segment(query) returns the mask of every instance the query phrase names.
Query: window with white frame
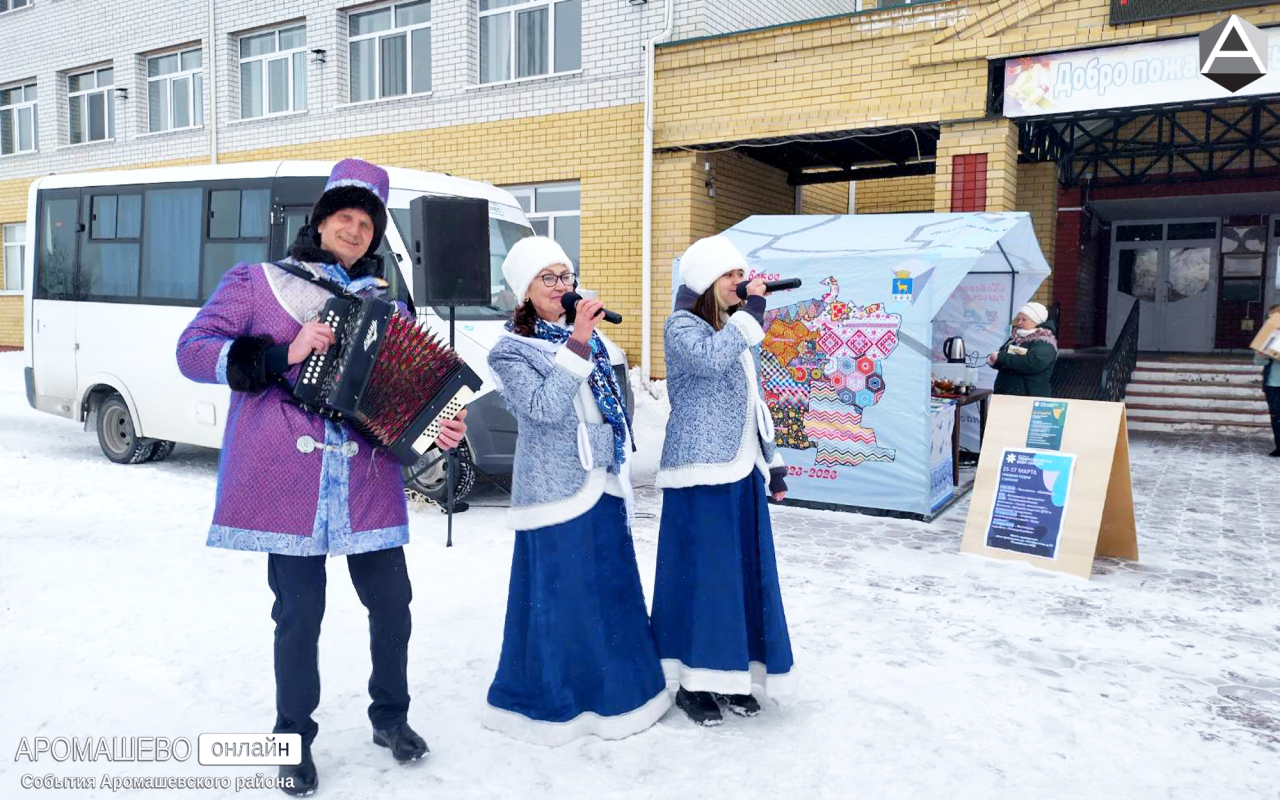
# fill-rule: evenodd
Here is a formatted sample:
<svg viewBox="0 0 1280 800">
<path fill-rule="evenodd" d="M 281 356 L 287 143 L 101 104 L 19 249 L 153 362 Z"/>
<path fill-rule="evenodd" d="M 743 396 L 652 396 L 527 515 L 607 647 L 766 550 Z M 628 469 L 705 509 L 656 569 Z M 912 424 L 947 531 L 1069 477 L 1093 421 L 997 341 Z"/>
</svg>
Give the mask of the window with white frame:
<svg viewBox="0 0 1280 800">
<path fill-rule="evenodd" d="M 421 0 L 349 14 L 349 73 L 350 101 L 354 103 L 395 96 L 425 93 L 431 91 L 431 0 Z"/>
<path fill-rule="evenodd" d="M 480 83 L 491 83 L 573 71 L 581 68 L 581 0 L 479 0 Z"/>
<path fill-rule="evenodd" d="M 38 115 L 36 97 L 36 84 L 32 83 L 24 85 L 0 89 L 0 155 L 10 155 L 26 152 L 35 152 L 38 148 Z"/>
<path fill-rule="evenodd" d="M 0 0 L 0 13 L 2 13 L 32 5 L 32 0 Z"/>
<path fill-rule="evenodd" d="M 70 119 L 69 142 L 75 144 L 114 139 L 114 113 L 113 68 L 107 67 L 68 75 L 68 91 Z"/>
<path fill-rule="evenodd" d="M 302 25 L 265 33 L 242 36 L 239 40 L 240 62 L 241 117 L 245 119 L 307 110 L 307 94 L 306 29 Z"/>
<path fill-rule="evenodd" d="M 154 132 L 199 127 L 203 125 L 203 114 L 204 108 L 203 87 L 202 52 L 199 48 L 152 56 L 147 59 L 149 132 Z"/>
<path fill-rule="evenodd" d="M 580 270 L 580 183 L 572 182 L 506 187 L 520 203 L 535 233 L 555 239 L 559 243 L 574 262 L 575 268 Z"/>
<path fill-rule="evenodd" d="M 23 287 L 22 279 L 25 250 L 25 223 L 3 225 L 3 289 L 7 291 L 21 291 Z"/>
</svg>

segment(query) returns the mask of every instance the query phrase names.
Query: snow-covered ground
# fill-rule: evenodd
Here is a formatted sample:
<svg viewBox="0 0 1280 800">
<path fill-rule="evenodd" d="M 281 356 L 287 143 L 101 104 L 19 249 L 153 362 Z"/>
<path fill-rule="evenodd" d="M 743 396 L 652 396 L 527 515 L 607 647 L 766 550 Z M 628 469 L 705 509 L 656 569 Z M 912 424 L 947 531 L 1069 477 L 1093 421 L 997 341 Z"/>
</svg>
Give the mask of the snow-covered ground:
<svg viewBox="0 0 1280 800">
<path fill-rule="evenodd" d="M 697 729 L 675 710 L 649 731 L 620 742 L 585 739 L 557 750 L 525 745 L 483 729 L 477 720 L 499 652 L 512 538 L 494 492 L 456 520 L 454 548 L 444 548 L 444 516 L 423 508 L 411 512 L 413 542 L 407 549 L 414 589 L 410 720 L 433 747 L 429 760 L 403 768 L 369 740 L 367 622 L 341 562 L 333 562 L 320 660 L 324 687 L 315 752 L 323 798 L 779 798 L 1248 798 L 1280 798 L 1280 505 L 1276 467 L 1260 443 L 1192 436 L 1134 439 L 1132 452 L 1142 563 L 1100 562 L 1090 582 L 958 553 L 967 501 L 931 525 L 843 514 L 775 508 L 775 537 L 801 692 L 753 720 L 730 718 L 718 730 Z M 20 353 L 0 354 L 0 798 L 22 797 L 21 775 L 250 777 L 261 769 L 178 763 L 14 763 L 20 737 L 198 736 L 201 732 L 266 732 L 274 721 L 270 601 L 264 557 L 204 548 L 216 480 L 216 452 L 182 447 L 165 463 L 126 467 L 110 464 L 78 424 L 32 411 L 23 396 Z M 639 411 L 638 483 L 651 485 L 665 412 L 665 402 L 644 396 Z M 646 591 L 652 586 L 660 493 L 644 487 L 635 544 Z M 62 797 L 231 797 L 235 791 L 101 791 L 59 793 Z"/>
</svg>

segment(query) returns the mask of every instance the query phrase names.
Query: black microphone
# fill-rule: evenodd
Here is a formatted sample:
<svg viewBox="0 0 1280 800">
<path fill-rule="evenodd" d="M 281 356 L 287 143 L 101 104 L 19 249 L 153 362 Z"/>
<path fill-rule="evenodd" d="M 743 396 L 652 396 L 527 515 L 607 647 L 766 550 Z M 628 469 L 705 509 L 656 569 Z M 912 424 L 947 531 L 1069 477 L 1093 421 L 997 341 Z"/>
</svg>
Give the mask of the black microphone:
<svg viewBox="0 0 1280 800">
<path fill-rule="evenodd" d="M 571 322 L 576 314 L 576 304 L 583 299 L 580 295 L 575 292 L 569 292 L 562 296 L 561 302 L 562 306 L 566 312 L 566 320 Z M 623 319 L 621 315 L 607 309 L 602 309 L 598 316 L 602 314 L 605 321 L 614 324 L 620 324 Z"/>
<path fill-rule="evenodd" d="M 802 285 L 802 280 L 797 278 L 766 282 L 765 287 L 766 293 L 770 293 L 778 291 L 790 290 L 798 288 Z M 747 288 L 749 281 L 742 281 L 736 288 L 736 293 L 740 300 L 747 300 Z"/>
</svg>

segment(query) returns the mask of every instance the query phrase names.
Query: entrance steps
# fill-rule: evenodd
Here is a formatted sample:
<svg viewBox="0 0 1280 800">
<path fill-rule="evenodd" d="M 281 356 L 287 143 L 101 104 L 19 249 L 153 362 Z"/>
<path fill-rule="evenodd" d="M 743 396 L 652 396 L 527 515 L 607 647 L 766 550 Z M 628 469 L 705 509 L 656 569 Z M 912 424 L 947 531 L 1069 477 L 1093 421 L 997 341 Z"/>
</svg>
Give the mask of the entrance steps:
<svg viewBox="0 0 1280 800">
<path fill-rule="evenodd" d="M 1269 417 L 1261 382 L 1261 368 L 1253 364 L 1249 356 L 1189 355 L 1185 356 L 1141 355 L 1125 394 L 1129 430 L 1231 433 L 1245 435 L 1270 435 Z"/>
</svg>

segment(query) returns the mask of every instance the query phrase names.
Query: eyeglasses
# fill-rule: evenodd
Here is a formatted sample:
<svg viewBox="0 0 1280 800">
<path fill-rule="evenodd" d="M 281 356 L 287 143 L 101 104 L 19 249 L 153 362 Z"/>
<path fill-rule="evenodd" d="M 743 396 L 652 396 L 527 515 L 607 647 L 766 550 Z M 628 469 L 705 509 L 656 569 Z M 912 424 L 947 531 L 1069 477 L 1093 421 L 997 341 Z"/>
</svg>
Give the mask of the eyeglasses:
<svg viewBox="0 0 1280 800">
<path fill-rule="evenodd" d="M 543 285 L 548 288 L 553 288 L 559 282 L 570 288 L 575 288 L 577 281 L 577 275 L 571 272 L 567 272 L 560 275 L 548 274 L 543 274 L 539 276 Z"/>
</svg>

